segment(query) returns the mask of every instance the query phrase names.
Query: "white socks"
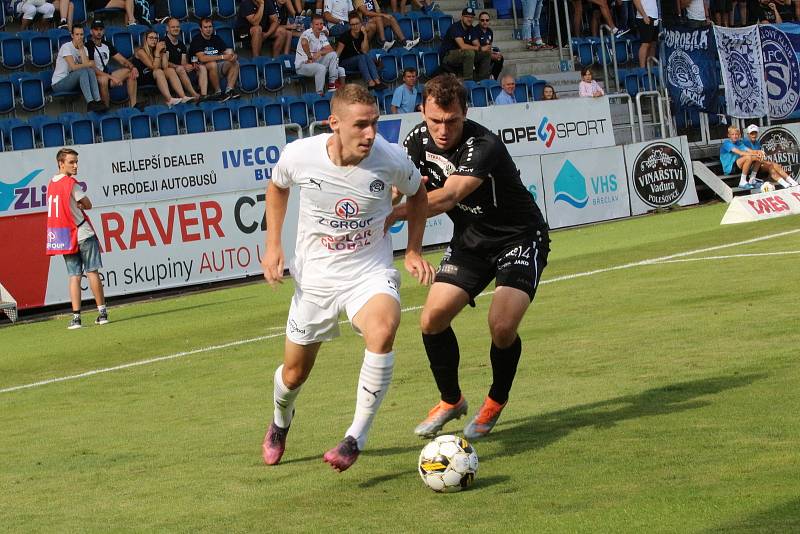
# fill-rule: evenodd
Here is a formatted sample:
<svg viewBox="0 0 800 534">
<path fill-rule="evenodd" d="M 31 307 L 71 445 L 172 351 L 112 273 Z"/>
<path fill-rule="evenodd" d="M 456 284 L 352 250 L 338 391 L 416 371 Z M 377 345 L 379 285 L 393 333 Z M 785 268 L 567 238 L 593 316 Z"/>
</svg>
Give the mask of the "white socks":
<svg viewBox="0 0 800 534">
<path fill-rule="evenodd" d="M 740 177 L 739 187 L 743 187 L 744 186 L 748 183 L 748 179 L 746 174 L 744 173 L 742 173 Z"/>
<path fill-rule="evenodd" d="M 291 423 L 294 411 L 294 401 L 299 393 L 302 386 L 296 388 L 291 390 L 283 383 L 282 376 L 283 365 L 279 365 L 274 375 L 274 421 L 277 426 L 285 429 L 289 427 Z"/>
<path fill-rule="evenodd" d="M 366 350 L 358 382 L 356 409 L 353 421 L 346 434 L 356 439 L 359 450 L 364 450 L 368 434 L 374 418 L 387 391 L 391 381 L 394 363 L 394 351 L 386 354 L 377 354 Z"/>
<path fill-rule="evenodd" d="M 782 178 L 779 178 L 778 181 L 779 184 L 786 188 L 791 187 L 791 186 L 787 180 Z"/>
</svg>

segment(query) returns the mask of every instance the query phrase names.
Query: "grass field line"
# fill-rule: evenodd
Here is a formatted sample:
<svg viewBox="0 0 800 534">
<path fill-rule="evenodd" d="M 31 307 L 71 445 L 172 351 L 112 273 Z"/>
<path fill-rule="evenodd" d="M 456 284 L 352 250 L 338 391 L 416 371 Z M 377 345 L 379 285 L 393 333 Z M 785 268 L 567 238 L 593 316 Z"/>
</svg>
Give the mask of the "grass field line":
<svg viewBox="0 0 800 534">
<path fill-rule="evenodd" d="M 714 256 L 707 256 L 696 258 L 687 258 L 668 260 L 656 263 L 660 264 L 679 263 L 688 262 L 705 261 L 714 260 L 735 259 L 753 257 L 778 256 L 800 254 L 800 250 L 795 251 L 770 252 L 764 253 L 750 253 L 730 255 Z"/>
<path fill-rule="evenodd" d="M 136 361 L 109 367 L 92 370 L 72 375 L 47 379 L 31 383 L 0 389 L 0 394 L 33 388 L 68 381 L 175 359 L 256 342 L 283 336 L 283 326 L 281 332 L 215 345 L 200 348 Z M 575 279 L 610 272 L 648 265 L 680 261 L 679 258 L 727 248 L 745 245 L 798 233 L 800 229 L 786 231 L 730 243 L 688 251 L 660 257 L 604 268 L 561 276 L 541 281 L 540 285 Z M 403 312 L 415 311 L 422 308 L 422 306 L 402 308 Z M 493 291 L 483 293 L 479 296 L 491 295 Z M 737 255 L 740 256 L 750 256 L 756 254 Z M 698 260 L 710 258 L 695 258 Z"/>
</svg>

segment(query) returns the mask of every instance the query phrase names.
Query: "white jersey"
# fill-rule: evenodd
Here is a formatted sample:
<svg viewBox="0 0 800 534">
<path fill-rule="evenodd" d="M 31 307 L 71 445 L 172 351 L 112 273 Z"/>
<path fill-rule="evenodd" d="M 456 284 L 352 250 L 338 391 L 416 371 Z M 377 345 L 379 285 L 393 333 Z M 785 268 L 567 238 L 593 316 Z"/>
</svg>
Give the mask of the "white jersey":
<svg viewBox="0 0 800 534">
<path fill-rule="evenodd" d="M 336 281 L 352 281 L 376 270 L 391 267 L 393 259 L 391 238 L 383 229 L 385 220 L 392 210 L 391 196 L 393 184 L 404 195 L 413 195 L 419 190 L 421 179 L 419 172 L 400 147 L 377 136 L 368 157 L 352 168 L 336 166 L 329 158 L 326 143 L 332 134 L 322 134 L 295 141 L 286 146 L 273 170 L 272 181 L 277 187 L 286 188 L 296 185 L 300 187 L 299 215 L 295 256 L 290 270 L 297 284 L 307 293 L 326 293 L 336 286 Z"/>
</svg>

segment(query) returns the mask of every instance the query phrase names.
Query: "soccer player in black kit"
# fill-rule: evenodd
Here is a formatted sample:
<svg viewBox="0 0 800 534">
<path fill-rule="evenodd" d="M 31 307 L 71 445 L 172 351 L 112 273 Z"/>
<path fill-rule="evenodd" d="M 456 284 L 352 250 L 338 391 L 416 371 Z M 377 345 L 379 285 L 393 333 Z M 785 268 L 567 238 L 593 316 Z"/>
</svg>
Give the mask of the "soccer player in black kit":
<svg viewBox="0 0 800 534">
<path fill-rule="evenodd" d="M 462 417 L 469 409 L 458 382 L 459 346 L 451 322 L 467 304 L 474 306 L 474 299 L 495 278 L 496 287 L 489 310 L 488 322 L 492 340 L 490 351 L 493 381 L 483 404 L 464 430 L 466 439 L 482 438 L 492 430 L 507 402 L 522 348 L 517 328 L 534 297 L 549 251 L 548 227 L 534 200 L 522 183 L 519 172 L 502 141 L 491 131 L 466 117 L 466 90 L 454 75 L 446 74 L 427 81 L 423 94 L 423 121 L 410 132 L 403 143 L 409 157 L 427 179 L 429 217 L 446 212 L 454 224 L 453 236 L 445 253 L 421 314 L 422 339 L 441 398 L 415 430 L 416 435 L 427 438 L 435 436 L 448 421 Z M 395 206 L 393 220 L 405 219 L 404 204 Z"/>
</svg>

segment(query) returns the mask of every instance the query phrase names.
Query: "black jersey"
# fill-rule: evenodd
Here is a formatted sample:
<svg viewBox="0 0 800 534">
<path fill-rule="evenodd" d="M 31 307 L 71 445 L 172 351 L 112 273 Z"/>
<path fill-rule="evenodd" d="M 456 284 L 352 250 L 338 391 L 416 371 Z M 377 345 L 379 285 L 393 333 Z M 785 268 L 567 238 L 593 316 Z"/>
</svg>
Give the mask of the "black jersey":
<svg viewBox="0 0 800 534">
<path fill-rule="evenodd" d="M 424 122 L 419 124 L 409 133 L 404 142 L 408 155 L 423 175 L 429 177 L 425 187 L 430 191 L 443 187 L 448 176 L 452 174 L 470 176 L 480 178 L 484 182 L 446 213 L 454 223 L 454 231 L 450 246 L 480 251 L 496 250 L 538 231 L 546 231 L 547 227 L 541 212 L 521 180 L 519 171 L 502 141 L 487 128 L 471 120 L 466 120 L 461 143 L 449 151 L 439 149 L 430 135 Z"/>
</svg>

